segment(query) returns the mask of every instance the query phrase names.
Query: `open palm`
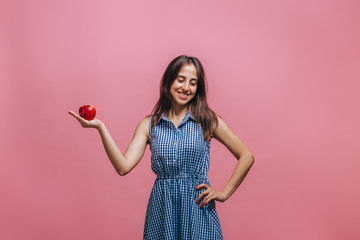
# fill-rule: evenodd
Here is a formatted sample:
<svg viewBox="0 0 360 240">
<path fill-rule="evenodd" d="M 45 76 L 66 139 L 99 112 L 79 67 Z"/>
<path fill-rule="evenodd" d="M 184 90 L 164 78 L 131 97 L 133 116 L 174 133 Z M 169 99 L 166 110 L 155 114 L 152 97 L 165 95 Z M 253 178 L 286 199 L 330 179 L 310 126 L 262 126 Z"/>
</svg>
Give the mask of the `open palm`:
<svg viewBox="0 0 360 240">
<path fill-rule="evenodd" d="M 82 127 L 87 128 L 94 128 L 98 129 L 103 123 L 99 119 L 95 118 L 96 119 L 90 120 L 90 121 L 83 118 L 74 112 L 72 111 L 68 111 L 68 113 L 76 118 L 82 126 Z"/>
</svg>

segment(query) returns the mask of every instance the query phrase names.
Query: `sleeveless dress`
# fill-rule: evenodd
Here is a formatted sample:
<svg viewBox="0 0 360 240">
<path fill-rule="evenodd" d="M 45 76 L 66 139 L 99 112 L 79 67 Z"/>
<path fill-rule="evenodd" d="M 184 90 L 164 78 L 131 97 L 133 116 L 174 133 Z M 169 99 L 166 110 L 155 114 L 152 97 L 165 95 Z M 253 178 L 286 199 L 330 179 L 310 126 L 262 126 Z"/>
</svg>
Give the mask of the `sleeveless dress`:
<svg viewBox="0 0 360 240">
<path fill-rule="evenodd" d="M 164 113 L 159 123 L 152 130 L 151 125 L 152 115 L 150 118 L 149 134 L 150 138 L 149 142 L 151 153 L 151 169 L 157 176 L 150 195 L 146 213 L 143 236 L 143 240 L 172 240 L 176 239 L 197 240 L 219 240 L 223 239 L 222 232 L 216 209 L 214 199 L 204 206 L 200 208 L 203 199 L 198 203 L 195 202 L 199 195 L 205 188 L 197 190 L 194 188 L 201 183 L 205 183 L 211 186 L 208 178 L 208 174 L 211 142 L 204 141 L 203 131 L 200 124 L 197 124 L 194 119 L 188 111 L 184 118 L 177 128 L 167 117 Z"/>
</svg>

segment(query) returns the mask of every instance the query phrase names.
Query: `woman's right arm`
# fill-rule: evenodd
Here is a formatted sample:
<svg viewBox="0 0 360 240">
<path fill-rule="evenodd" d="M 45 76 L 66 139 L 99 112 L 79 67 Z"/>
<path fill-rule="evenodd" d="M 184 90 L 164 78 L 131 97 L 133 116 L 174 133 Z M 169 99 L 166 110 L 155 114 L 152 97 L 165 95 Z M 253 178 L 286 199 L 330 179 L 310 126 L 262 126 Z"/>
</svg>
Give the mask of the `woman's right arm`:
<svg viewBox="0 0 360 240">
<path fill-rule="evenodd" d="M 109 132 L 104 123 L 97 119 L 92 120 L 88 121 L 82 118 L 75 113 L 69 110 L 69 114 L 73 115 L 81 124 L 84 127 L 89 127 L 96 128 L 99 132 L 107 155 L 118 174 L 122 176 L 126 175 L 129 172 L 137 165 L 143 156 L 146 148 L 147 143 L 149 139 L 149 117 L 147 117 L 140 122 L 136 129 L 131 142 L 124 154 L 122 154 L 112 138 Z"/>
</svg>

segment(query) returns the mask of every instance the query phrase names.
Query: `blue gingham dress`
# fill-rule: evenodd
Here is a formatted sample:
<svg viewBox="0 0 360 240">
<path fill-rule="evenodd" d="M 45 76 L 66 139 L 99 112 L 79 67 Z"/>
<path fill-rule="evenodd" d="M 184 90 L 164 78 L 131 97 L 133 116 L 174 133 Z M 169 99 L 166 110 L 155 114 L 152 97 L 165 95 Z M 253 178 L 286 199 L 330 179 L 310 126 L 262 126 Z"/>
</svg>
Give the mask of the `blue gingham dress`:
<svg viewBox="0 0 360 240">
<path fill-rule="evenodd" d="M 200 209 L 200 205 L 203 199 L 198 203 L 195 202 L 199 195 L 204 189 L 196 190 L 195 187 L 203 182 L 210 186 L 208 175 L 211 141 L 207 142 L 204 138 L 203 131 L 200 125 L 196 123 L 194 119 L 188 111 L 186 115 L 177 128 L 164 114 L 158 124 L 152 130 L 151 125 L 152 115 L 150 118 L 150 123 L 149 134 L 150 138 L 149 143 L 151 151 L 151 166 L 152 170 L 157 176 L 149 198 L 146 214 L 144 228 L 143 239 L 148 240 L 154 239 L 159 240 L 181 239 L 188 240 L 219 240 L 223 239 L 222 232 L 215 206 L 214 199 Z"/>
</svg>

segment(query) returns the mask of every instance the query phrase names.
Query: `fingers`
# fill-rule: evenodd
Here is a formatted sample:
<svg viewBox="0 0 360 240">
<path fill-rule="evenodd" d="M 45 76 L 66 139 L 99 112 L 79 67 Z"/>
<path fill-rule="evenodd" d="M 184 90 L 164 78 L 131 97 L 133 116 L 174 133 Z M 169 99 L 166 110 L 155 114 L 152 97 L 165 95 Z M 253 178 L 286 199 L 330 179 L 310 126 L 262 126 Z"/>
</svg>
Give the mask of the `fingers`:
<svg viewBox="0 0 360 240">
<path fill-rule="evenodd" d="M 198 190 L 201 188 L 206 188 L 206 190 L 209 186 L 207 184 L 203 183 L 201 184 L 200 184 L 195 188 Z"/>
<path fill-rule="evenodd" d="M 216 194 L 215 191 L 211 191 L 204 199 L 202 202 L 202 206 L 206 205 L 207 203 L 214 199 L 215 199 Z"/>
<path fill-rule="evenodd" d="M 210 186 L 204 183 L 199 185 L 195 188 L 198 190 L 202 188 L 205 188 L 206 190 L 200 193 L 196 201 L 198 204 L 203 197 L 200 207 L 202 207 L 211 201 L 214 200 L 222 202 L 224 202 L 227 198 L 225 193 L 221 191 L 217 191 Z"/>
<path fill-rule="evenodd" d="M 204 191 L 201 193 L 199 195 L 196 201 L 196 203 L 199 203 L 203 196 L 209 194 L 210 190 L 209 189 L 205 191 Z"/>
<path fill-rule="evenodd" d="M 74 112 L 69 110 L 68 113 L 78 119 L 83 119 L 83 118 L 79 116 L 79 115 Z"/>
<path fill-rule="evenodd" d="M 214 191 L 211 187 L 204 183 L 199 185 L 195 188 L 198 190 L 202 188 L 205 188 L 206 190 L 200 193 L 196 201 L 196 203 L 199 203 L 201 199 L 205 196 L 206 196 L 203 200 L 200 206 L 201 207 L 207 204 L 211 199 L 209 201 L 209 196 L 212 197 L 213 195 L 213 191 Z M 208 201 L 205 201 L 206 200 Z"/>
<path fill-rule="evenodd" d="M 87 120 L 86 120 L 74 112 L 69 110 L 68 113 L 76 118 L 80 123 L 83 127 L 87 127 L 89 125 Z"/>
</svg>

